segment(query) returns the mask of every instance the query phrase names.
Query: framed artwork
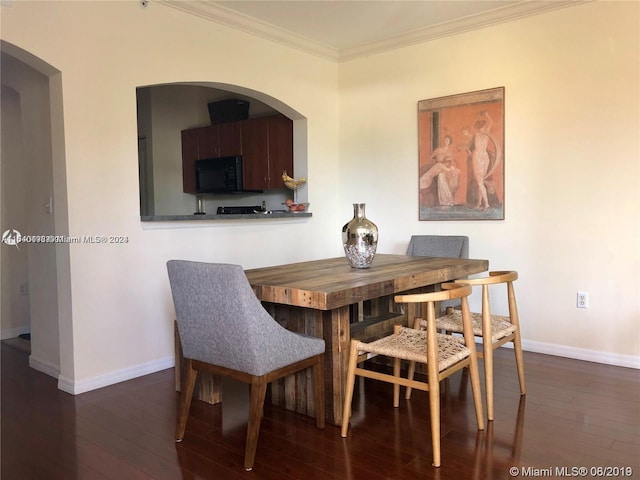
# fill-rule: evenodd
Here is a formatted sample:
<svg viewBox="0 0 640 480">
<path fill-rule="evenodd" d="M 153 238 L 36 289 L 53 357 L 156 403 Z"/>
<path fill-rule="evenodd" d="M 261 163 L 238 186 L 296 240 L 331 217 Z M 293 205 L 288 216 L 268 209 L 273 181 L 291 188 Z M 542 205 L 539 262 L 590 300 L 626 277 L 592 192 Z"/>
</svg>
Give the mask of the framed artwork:
<svg viewBox="0 0 640 480">
<path fill-rule="evenodd" d="M 419 163 L 419 220 L 504 220 L 504 86 L 491 89 L 419 101 L 418 106 Z"/>
</svg>

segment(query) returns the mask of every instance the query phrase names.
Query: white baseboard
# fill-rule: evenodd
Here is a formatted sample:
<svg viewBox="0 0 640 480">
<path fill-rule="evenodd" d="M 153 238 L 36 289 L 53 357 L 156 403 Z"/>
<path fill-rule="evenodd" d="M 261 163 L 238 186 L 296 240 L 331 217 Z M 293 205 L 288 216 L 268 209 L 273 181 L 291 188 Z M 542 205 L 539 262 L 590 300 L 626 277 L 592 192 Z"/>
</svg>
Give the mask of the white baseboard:
<svg viewBox="0 0 640 480">
<path fill-rule="evenodd" d="M 562 357 L 572 359 L 604 364 L 629 368 L 640 369 L 640 356 L 627 355 L 598 351 L 542 342 L 531 341 L 522 339 L 522 347 L 524 351 Z M 513 344 L 510 342 L 503 345 L 504 348 L 513 348 Z M 481 345 L 483 343 L 481 337 L 476 337 L 476 343 Z"/>
<path fill-rule="evenodd" d="M 37 358 L 32 353 L 29 357 L 29 366 L 34 369 L 57 379 L 59 375 L 59 366 L 50 363 Z"/>
<path fill-rule="evenodd" d="M 631 368 L 640 369 L 640 356 L 626 355 L 609 352 L 605 352 L 549 343 L 526 340 L 522 339 L 522 347 L 524 351 L 529 352 L 551 355 L 572 359 L 617 366 Z M 481 337 L 475 337 L 476 344 L 482 345 L 483 342 Z M 503 345 L 504 348 L 513 348 L 513 344 L 510 342 Z M 453 334 L 459 336 L 461 334 Z"/>
<path fill-rule="evenodd" d="M 523 350 L 531 352 L 551 355 L 592 362 L 630 368 L 640 369 L 640 356 L 618 354 L 609 352 L 598 351 L 542 342 L 523 340 L 522 342 Z M 504 345 L 512 347 L 511 343 Z"/>
<path fill-rule="evenodd" d="M 146 375 L 174 367 L 175 357 L 171 356 L 162 359 L 137 365 L 84 380 L 76 381 L 66 378 L 62 376 L 58 376 L 58 388 L 63 391 L 76 395 Z"/>
<path fill-rule="evenodd" d="M 111 385 L 174 367 L 175 362 L 174 355 L 162 359 L 138 365 L 80 381 L 75 381 L 58 375 L 57 369 L 30 357 L 30 366 L 51 376 L 58 377 L 58 388 L 68 393 L 75 395 Z M 626 355 L 597 351 L 541 342 L 523 340 L 523 349 L 526 351 L 616 366 L 640 369 L 640 356 Z M 504 346 L 512 349 L 512 344 L 508 343 Z"/>
</svg>

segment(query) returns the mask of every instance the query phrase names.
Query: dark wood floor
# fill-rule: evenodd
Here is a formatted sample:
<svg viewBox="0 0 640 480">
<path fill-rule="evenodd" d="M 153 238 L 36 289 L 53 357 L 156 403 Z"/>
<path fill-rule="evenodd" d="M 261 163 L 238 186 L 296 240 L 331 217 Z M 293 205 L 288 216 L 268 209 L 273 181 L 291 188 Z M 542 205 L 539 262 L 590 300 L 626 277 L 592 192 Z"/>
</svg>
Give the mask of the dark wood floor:
<svg viewBox="0 0 640 480">
<path fill-rule="evenodd" d="M 367 380 L 357 384 L 350 435 L 343 440 L 336 426 L 317 431 L 313 420 L 269 405 L 265 410 L 254 472 L 245 473 L 242 467 L 247 413 L 248 393 L 244 386 L 225 382 L 223 405 L 211 406 L 195 401 L 184 442 L 177 444 L 173 442 L 176 400 L 172 369 L 77 396 L 68 395 L 56 389 L 56 380 L 29 368 L 27 353 L 3 343 L 1 363 L 1 480 L 144 479 L 323 479 L 511 479 L 510 467 L 519 467 L 520 477 L 561 478 L 561 467 L 608 467 L 612 477 L 640 478 L 640 371 L 529 353 L 525 354 L 528 394 L 520 398 L 511 350 L 501 349 L 496 358 L 496 418 L 483 433 L 476 430 L 470 390 L 462 372 L 451 378 L 442 397 L 442 468 L 431 467 L 431 449 L 426 392 L 414 391 L 413 398 L 396 409 L 391 406 L 391 386 Z M 600 471 L 594 470 L 579 478 L 601 478 Z"/>
</svg>

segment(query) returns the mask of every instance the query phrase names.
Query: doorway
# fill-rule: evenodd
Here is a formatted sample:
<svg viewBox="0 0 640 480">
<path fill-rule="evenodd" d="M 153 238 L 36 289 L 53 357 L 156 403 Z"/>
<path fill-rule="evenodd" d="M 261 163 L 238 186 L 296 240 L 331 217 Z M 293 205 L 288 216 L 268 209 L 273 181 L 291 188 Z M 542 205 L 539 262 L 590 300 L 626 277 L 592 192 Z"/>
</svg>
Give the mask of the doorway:
<svg viewBox="0 0 640 480">
<path fill-rule="evenodd" d="M 60 260 L 68 259 L 68 246 L 52 241 L 28 242 L 26 238 L 60 235 L 67 229 L 66 190 L 63 155 L 53 147 L 64 143 L 60 141 L 62 117 L 60 73 L 52 67 L 24 51 L 5 42 L 0 42 L 2 104 L 0 153 L 1 157 L 0 180 L 1 214 L 1 230 L 12 234 L 15 241 L 3 241 L 0 245 L 0 263 L 2 267 L 0 329 L 2 338 L 30 339 L 30 366 L 58 379 L 61 372 L 60 306 L 60 293 L 69 289 L 60 287 Z"/>
</svg>

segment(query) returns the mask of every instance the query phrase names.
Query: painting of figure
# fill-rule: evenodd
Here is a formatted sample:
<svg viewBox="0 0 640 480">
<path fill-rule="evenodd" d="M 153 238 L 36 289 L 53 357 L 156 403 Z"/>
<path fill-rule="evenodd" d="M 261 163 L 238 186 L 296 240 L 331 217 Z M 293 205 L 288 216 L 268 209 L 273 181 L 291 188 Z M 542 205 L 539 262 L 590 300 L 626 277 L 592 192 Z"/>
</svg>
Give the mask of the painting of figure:
<svg viewBox="0 0 640 480">
<path fill-rule="evenodd" d="M 419 220 L 504 220 L 504 87 L 492 89 L 420 101 L 418 107 L 419 157 Z"/>
</svg>

